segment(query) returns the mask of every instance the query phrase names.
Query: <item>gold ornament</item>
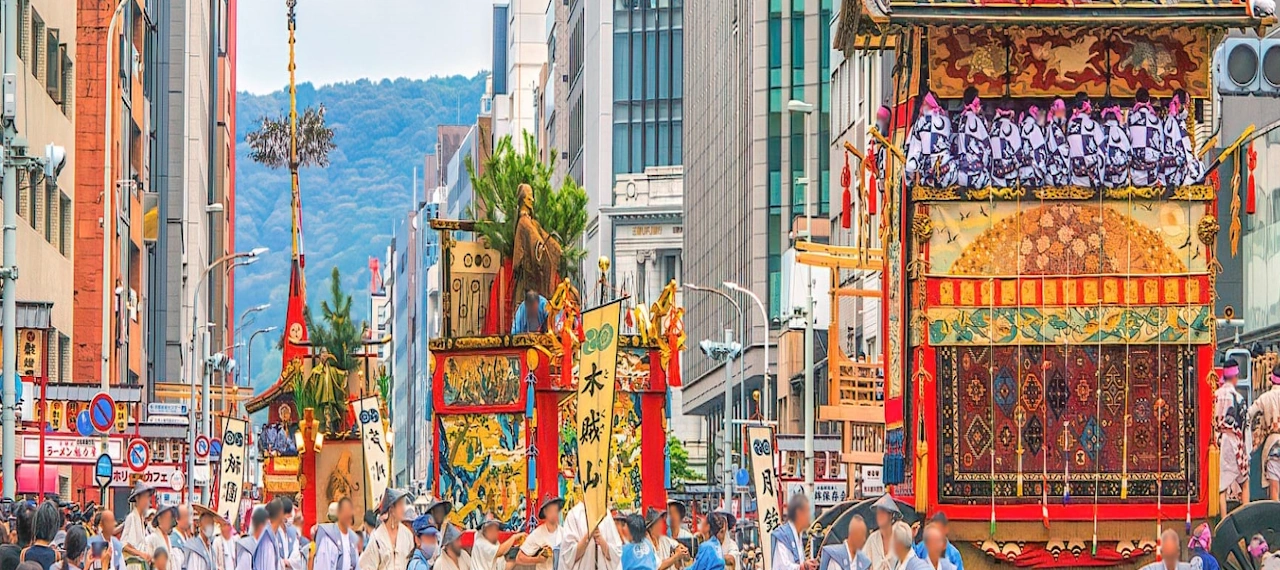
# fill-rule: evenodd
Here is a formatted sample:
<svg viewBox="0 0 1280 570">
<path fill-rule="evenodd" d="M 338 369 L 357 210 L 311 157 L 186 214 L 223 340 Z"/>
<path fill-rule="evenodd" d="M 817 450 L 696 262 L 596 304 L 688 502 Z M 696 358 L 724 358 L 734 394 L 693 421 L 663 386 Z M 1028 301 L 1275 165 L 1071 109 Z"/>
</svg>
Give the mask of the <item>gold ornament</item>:
<svg viewBox="0 0 1280 570">
<path fill-rule="evenodd" d="M 1199 239 L 1202 244 L 1208 247 L 1213 247 L 1216 240 L 1216 236 L 1220 229 L 1220 226 L 1215 217 L 1211 215 L 1205 215 L 1200 220 L 1197 227 L 1197 234 Z"/>
<path fill-rule="evenodd" d="M 934 232 L 934 228 L 931 219 L 928 215 L 918 213 L 914 215 L 912 226 L 913 234 L 917 239 L 919 243 L 923 243 L 930 240 Z"/>
</svg>

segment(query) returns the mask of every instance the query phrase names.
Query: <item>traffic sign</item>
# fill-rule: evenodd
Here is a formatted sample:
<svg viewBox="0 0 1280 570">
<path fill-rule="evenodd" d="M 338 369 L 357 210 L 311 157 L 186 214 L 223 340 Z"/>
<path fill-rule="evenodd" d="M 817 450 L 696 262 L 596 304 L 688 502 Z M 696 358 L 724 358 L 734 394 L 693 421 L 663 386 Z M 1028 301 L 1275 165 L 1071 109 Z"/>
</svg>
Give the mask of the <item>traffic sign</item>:
<svg viewBox="0 0 1280 570">
<path fill-rule="evenodd" d="M 76 416 L 75 422 L 77 433 L 83 437 L 89 437 L 94 435 L 94 427 L 91 422 L 89 410 L 81 410 Z"/>
<path fill-rule="evenodd" d="M 217 438 L 212 438 L 209 442 L 209 456 L 216 459 L 221 457 L 223 445 L 221 439 Z"/>
<path fill-rule="evenodd" d="M 107 485 L 112 481 L 113 465 L 110 455 L 103 453 L 97 459 L 95 465 L 95 478 L 100 488 Z"/>
<path fill-rule="evenodd" d="M 145 471 L 149 463 L 151 454 L 148 443 L 142 439 L 138 438 L 130 441 L 126 448 L 125 459 L 126 464 L 132 471 L 140 473 Z"/>
<path fill-rule="evenodd" d="M 185 485 L 185 477 L 181 471 L 175 471 L 169 478 L 170 488 L 174 491 L 181 491 Z"/>
<path fill-rule="evenodd" d="M 102 433 L 109 433 L 115 422 L 115 404 L 110 395 L 105 392 L 99 392 L 91 401 L 89 409 L 90 415 L 90 421 L 93 428 Z"/>
<path fill-rule="evenodd" d="M 197 458 L 202 459 L 206 458 L 209 454 L 210 441 L 205 435 L 198 435 L 194 445 Z"/>
</svg>

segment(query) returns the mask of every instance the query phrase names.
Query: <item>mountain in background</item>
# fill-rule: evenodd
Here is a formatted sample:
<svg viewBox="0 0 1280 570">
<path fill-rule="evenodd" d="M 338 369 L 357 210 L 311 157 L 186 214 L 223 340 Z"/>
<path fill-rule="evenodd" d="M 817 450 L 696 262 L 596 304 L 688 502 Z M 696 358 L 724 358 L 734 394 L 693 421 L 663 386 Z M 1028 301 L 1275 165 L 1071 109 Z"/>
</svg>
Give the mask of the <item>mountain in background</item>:
<svg viewBox="0 0 1280 570">
<path fill-rule="evenodd" d="M 367 262 L 370 257 L 384 258 L 392 235 L 412 208 L 414 168 L 418 168 L 420 189 L 424 156 L 435 147 L 437 124 L 474 125 L 487 74 L 483 72 L 469 78 L 461 76 L 340 83 L 316 88 L 308 82 L 298 86 L 298 109 L 324 104 L 327 123 L 334 132 L 335 147 L 328 168 L 303 168 L 300 177 L 308 301 L 318 316 L 320 302 L 329 297 L 328 282 L 333 266 L 340 268 L 346 290 L 353 295 L 353 318 L 368 320 L 370 275 Z M 257 263 L 236 269 L 235 318 L 251 307 L 270 302 L 270 308 L 247 319 L 239 341 L 246 342 L 253 331 L 270 326 L 284 327 L 291 247 L 290 183 L 287 169 L 272 170 L 251 161 L 245 135 L 259 128 L 261 117 L 287 114 L 289 104 L 288 93 L 284 90 L 265 95 L 238 93 L 236 125 L 235 239 L 238 251 L 265 245 L 271 252 Z M 252 386 L 256 394 L 272 384 L 280 372 L 279 333 L 258 335 L 252 355 Z"/>
</svg>

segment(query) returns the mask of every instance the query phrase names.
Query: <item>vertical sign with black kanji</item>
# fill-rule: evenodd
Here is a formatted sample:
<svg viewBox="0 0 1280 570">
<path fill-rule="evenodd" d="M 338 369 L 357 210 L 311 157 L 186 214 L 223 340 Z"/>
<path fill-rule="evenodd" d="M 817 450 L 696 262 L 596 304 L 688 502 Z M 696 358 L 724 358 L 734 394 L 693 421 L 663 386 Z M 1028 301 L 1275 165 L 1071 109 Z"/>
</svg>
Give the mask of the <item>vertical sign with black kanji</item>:
<svg viewBox="0 0 1280 570">
<path fill-rule="evenodd" d="M 747 434 L 751 465 L 753 470 L 761 538 L 763 544 L 770 544 L 764 541 L 782 524 L 781 512 L 779 507 L 776 450 L 773 429 L 767 426 L 749 426 L 747 430 Z M 762 549 L 763 570 L 771 570 L 772 547 Z"/>
<path fill-rule="evenodd" d="M 224 428 L 222 433 L 223 451 L 219 462 L 217 494 L 218 498 L 217 509 L 218 514 L 227 520 L 237 520 L 235 516 L 240 505 L 246 469 L 246 448 L 248 440 L 248 423 L 244 420 L 222 415 L 221 420 Z"/>
<path fill-rule="evenodd" d="M 618 330 L 621 304 L 618 300 L 583 313 L 584 340 L 581 344 L 577 380 L 578 469 L 577 478 L 580 487 L 589 529 L 594 530 L 608 513 L 609 474 L 617 361 Z"/>
<path fill-rule="evenodd" d="M 390 467 L 389 452 L 382 420 L 380 403 L 378 396 L 371 396 L 359 400 L 354 403 L 360 433 L 362 438 L 366 471 L 366 505 L 377 505 L 381 501 L 389 482 Z"/>
</svg>

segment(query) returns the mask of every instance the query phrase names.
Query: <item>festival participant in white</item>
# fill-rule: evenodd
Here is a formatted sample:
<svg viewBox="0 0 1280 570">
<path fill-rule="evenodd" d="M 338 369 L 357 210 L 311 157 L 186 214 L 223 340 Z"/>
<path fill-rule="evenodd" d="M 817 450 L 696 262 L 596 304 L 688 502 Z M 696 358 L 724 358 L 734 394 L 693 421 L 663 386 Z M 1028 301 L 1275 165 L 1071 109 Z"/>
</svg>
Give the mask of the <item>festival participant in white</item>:
<svg viewBox="0 0 1280 570">
<path fill-rule="evenodd" d="M 560 524 L 560 515 L 564 500 L 558 497 L 550 497 L 543 501 L 538 511 L 538 519 L 542 522 L 529 535 L 521 546 L 515 561 L 517 566 L 532 566 L 539 570 L 554 570 L 556 566 L 556 557 L 563 538 L 563 530 Z"/>
<path fill-rule="evenodd" d="M 527 534 L 523 532 L 515 533 L 500 542 L 500 522 L 490 515 L 480 526 L 476 533 L 471 553 L 471 570 L 505 570 L 506 555 L 526 538 Z"/>
<path fill-rule="evenodd" d="M 865 521 L 860 515 L 854 514 L 848 525 L 846 540 L 839 544 L 823 546 L 818 570 L 870 570 L 870 561 L 862 551 L 863 546 L 867 543 L 867 527 Z"/>
<path fill-rule="evenodd" d="M 173 544 L 171 539 L 178 512 L 178 505 L 167 505 L 159 508 L 154 516 L 154 530 L 149 534 L 144 542 L 144 551 L 149 555 L 159 548 L 163 548 L 170 554 L 169 566 L 177 570 L 183 569 L 183 552 Z"/>
<path fill-rule="evenodd" d="M 610 520 L 601 521 L 596 528 L 590 528 L 586 517 L 585 502 L 579 502 L 564 517 L 563 531 L 560 549 L 560 570 L 615 570 L 619 569 L 622 542 L 616 527 Z"/>
<path fill-rule="evenodd" d="M 128 498 L 132 508 L 126 517 L 122 526 L 121 536 L 126 562 L 131 570 L 142 570 L 151 564 L 151 550 L 145 547 L 145 543 L 148 533 L 146 522 L 146 515 L 155 492 L 151 486 L 139 481 L 135 485 Z"/>
<path fill-rule="evenodd" d="M 470 557 L 461 544 L 461 532 L 455 525 L 446 524 L 442 534 L 443 538 L 441 542 L 441 553 L 434 563 L 433 570 L 469 570 L 471 563 Z"/>
<path fill-rule="evenodd" d="M 890 495 L 884 494 L 874 505 L 876 515 L 877 530 L 872 532 L 863 550 L 873 569 L 881 567 L 883 563 L 892 558 L 893 548 L 893 524 L 902 514 L 895 501 Z"/>
<path fill-rule="evenodd" d="M 383 518 L 383 522 L 372 531 L 359 560 L 359 570 L 402 570 L 407 568 L 409 558 L 414 546 L 412 532 L 401 523 L 405 520 L 405 511 L 412 497 L 408 493 L 397 489 L 389 488 L 385 491 L 377 512 Z"/>
</svg>

